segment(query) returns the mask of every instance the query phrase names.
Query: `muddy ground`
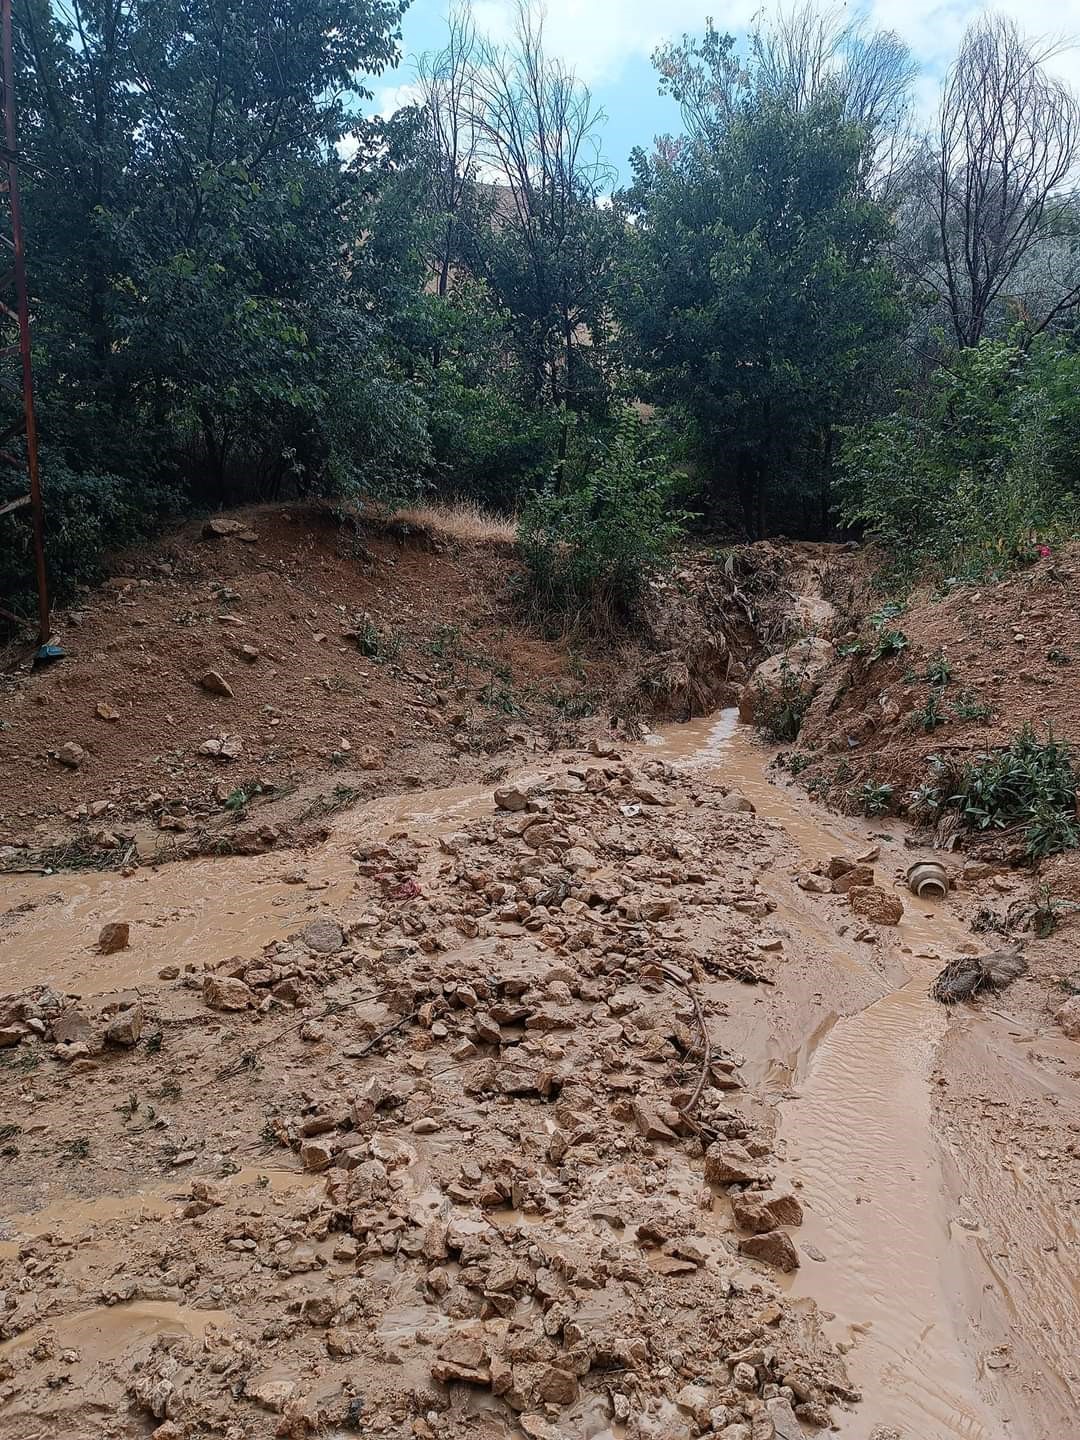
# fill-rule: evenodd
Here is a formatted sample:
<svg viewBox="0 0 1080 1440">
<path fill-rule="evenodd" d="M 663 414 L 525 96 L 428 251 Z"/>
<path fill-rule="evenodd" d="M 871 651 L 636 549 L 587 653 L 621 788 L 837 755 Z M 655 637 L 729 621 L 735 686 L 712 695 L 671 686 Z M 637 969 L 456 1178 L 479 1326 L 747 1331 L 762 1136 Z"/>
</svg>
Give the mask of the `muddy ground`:
<svg viewBox="0 0 1080 1440">
<path fill-rule="evenodd" d="M 971 922 L 1031 893 L 1032 876 L 946 855 L 954 886 L 946 902 L 917 902 L 902 881 L 919 850 L 899 822 L 850 820 L 814 805 L 729 712 L 627 741 L 594 724 L 592 743 L 507 749 L 395 784 L 322 818 L 327 838 L 296 848 L 102 872 L 4 875 L 0 941 L 0 1437 L 391 1435 L 783 1440 L 831 1429 L 854 1440 L 1061 1440 L 1078 1432 L 1080 1049 L 1052 1020 L 1055 983 L 1070 965 L 1070 927 L 1027 946 L 1031 971 L 1002 995 L 950 1012 L 928 999 L 928 984 L 946 959 L 994 947 Z M 825 621 L 816 584 L 801 612 L 813 626 Z"/>
</svg>

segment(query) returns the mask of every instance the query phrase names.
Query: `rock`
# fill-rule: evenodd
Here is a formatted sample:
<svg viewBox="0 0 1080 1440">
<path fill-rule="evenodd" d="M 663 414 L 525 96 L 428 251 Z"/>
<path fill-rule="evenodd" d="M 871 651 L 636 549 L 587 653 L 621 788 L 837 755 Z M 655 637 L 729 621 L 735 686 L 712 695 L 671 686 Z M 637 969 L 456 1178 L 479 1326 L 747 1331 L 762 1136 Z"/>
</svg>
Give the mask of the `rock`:
<svg viewBox="0 0 1080 1440">
<path fill-rule="evenodd" d="M 877 925 L 891 926 L 900 924 L 904 914 L 904 907 L 900 897 L 877 886 L 853 886 L 848 893 L 849 902 L 853 911 Z"/>
<path fill-rule="evenodd" d="M 253 1007 L 256 1003 L 256 995 L 241 979 L 219 975 L 210 975 L 204 980 L 203 995 L 204 1003 L 211 1008 L 226 1011 L 237 1011 Z"/>
<path fill-rule="evenodd" d="M 1056 1012 L 1055 1019 L 1067 1038 L 1074 1040 L 1080 1040 L 1080 996 L 1073 996 Z"/>
<path fill-rule="evenodd" d="M 57 1044 L 66 1045 L 82 1044 L 87 1046 L 88 1054 L 91 1048 L 100 1048 L 99 1033 L 84 1014 L 73 1007 L 69 1006 L 58 1014 L 51 1022 L 52 1037 Z"/>
<path fill-rule="evenodd" d="M 797 880 L 798 887 L 808 893 L 817 894 L 831 894 L 834 890 L 834 882 L 826 876 L 811 872 L 800 874 Z"/>
<path fill-rule="evenodd" d="M 129 1048 L 137 1044 L 140 1037 L 144 1016 L 142 1004 L 137 1003 L 119 1012 L 106 1028 L 104 1041 L 115 1046 Z"/>
<path fill-rule="evenodd" d="M 733 1219 L 740 1228 L 757 1234 L 771 1231 L 780 1225 L 801 1225 L 803 1220 L 803 1209 L 798 1199 L 792 1195 L 768 1191 L 755 1191 L 749 1190 L 731 1197 Z"/>
<path fill-rule="evenodd" d="M 491 1367 L 483 1327 L 476 1323 L 461 1325 L 444 1341 L 439 1350 L 437 1360 L 431 1369 L 433 1378 L 444 1383 L 457 1381 L 485 1386 L 491 1383 Z"/>
<path fill-rule="evenodd" d="M 716 808 L 723 813 L 741 813 L 756 814 L 755 805 L 746 797 L 737 791 L 732 791 L 716 800 Z"/>
<path fill-rule="evenodd" d="M 238 535 L 247 530 L 246 526 L 239 521 L 222 517 L 213 517 L 204 524 L 202 532 L 203 539 L 214 540 Z"/>
<path fill-rule="evenodd" d="M 535 1394 L 542 1403 L 564 1406 L 573 1404 L 577 1400 L 579 1387 L 577 1376 L 570 1370 L 552 1365 L 540 1375 L 535 1384 Z"/>
<path fill-rule="evenodd" d="M 18 1045 L 29 1031 L 17 1026 L 8 1025 L 0 1028 L 0 1049 L 11 1048 Z"/>
<path fill-rule="evenodd" d="M 804 1440 L 804 1432 L 789 1400 L 781 1396 L 777 1396 L 765 1401 L 767 1414 L 774 1425 L 776 1440 Z"/>
<path fill-rule="evenodd" d="M 688 1411 L 698 1425 L 705 1429 L 709 1428 L 712 1405 L 712 1397 L 710 1391 L 703 1386 L 692 1384 L 683 1385 L 675 1398 L 675 1404 L 680 1408 Z"/>
<path fill-rule="evenodd" d="M 705 1160 L 705 1179 L 708 1184 L 717 1186 L 735 1183 L 751 1183 L 760 1179 L 760 1169 L 755 1160 L 744 1147 L 736 1142 L 726 1141 L 716 1141 L 707 1148 Z"/>
<path fill-rule="evenodd" d="M 209 693 L 228 698 L 232 698 L 234 692 L 229 684 L 219 672 L 211 669 L 203 673 L 199 678 L 198 685 Z"/>
<path fill-rule="evenodd" d="M 739 1241 L 739 1249 L 741 1253 L 770 1265 L 785 1273 L 789 1273 L 799 1268 L 800 1262 L 797 1250 L 789 1235 L 783 1230 L 774 1230 L 770 1232 L 753 1235 Z"/>
<path fill-rule="evenodd" d="M 226 761 L 235 760 L 243 750 L 241 738 L 233 736 L 226 736 L 218 738 L 211 738 L 201 743 L 198 748 L 198 753 L 205 756 Z"/>
<path fill-rule="evenodd" d="M 113 954 L 128 947 L 130 938 L 130 923 L 113 921 L 103 926 L 98 936 L 98 952 L 103 955 Z"/>
<path fill-rule="evenodd" d="M 250 644 L 244 643 L 239 646 L 236 653 L 247 663 L 253 663 L 259 659 L 260 655 L 259 649 Z"/>
<path fill-rule="evenodd" d="M 101 701 L 95 707 L 98 717 L 107 721 L 118 721 L 120 717 L 120 711 L 107 702 Z"/>
<path fill-rule="evenodd" d="M 317 954 L 333 954 L 340 950 L 344 944 L 344 936 L 340 925 L 331 917 L 324 916 L 317 918 L 308 924 L 302 932 L 301 937 L 305 945 Z"/>
<path fill-rule="evenodd" d="M 58 760 L 63 764 L 71 768 L 79 768 L 86 757 L 86 752 L 83 747 L 72 741 L 67 741 L 57 753 Z"/>
<path fill-rule="evenodd" d="M 384 763 L 384 757 L 381 751 L 375 747 L 368 745 L 361 748 L 356 758 L 356 763 L 361 770 L 369 771 L 379 769 Z"/>
<path fill-rule="evenodd" d="M 528 796 L 523 790 L 516 786 L 509 786 L 495 790 L 494 801 L 497 808 L 508 811 L 524 811 L 528 803 Z"/>
<path fill-rule="evenodd" d="M 661 1119 L 655 1110 L 636 1101 L 633 1105 L 633 1116 L 638 1129 L 642 1136 L 648 1140 L 675 1141 L 677 1137 L 673 1132 Z"/>
<path fill-rule="evenodd" d="M 799 641 L 763 662 L 753 673 L 741 694 L 739 704 L 740 719 L 745 723 L 755 723 L 759 702 L 774 703 L 782 698 L 786 686 L 790 687 L 793 680 L 804 697 L 810 700 L 820 687 L 826 671 L 836 657 L 835 647 L 829 642 L 817 637 L 810 637 Z"/>
<path fill-rule="evenodd" d="M 849 893 L 853 887 L 875 887 L 875 872 L 873 866 L 860 864 L 855 866 L 836 879 L 833 887 L 836 893 L 844 894 Z"/>
<path fill-rule="evenodd" d="M 300 1157 L 303 1168 L 308 1171 L 319 1172 L 329 1168 L 337 1151 L 337 1144 L 333 1141 L 322 1138 L 316 1138 L 305 1141 L 300 1147 Z"/>
</svg>

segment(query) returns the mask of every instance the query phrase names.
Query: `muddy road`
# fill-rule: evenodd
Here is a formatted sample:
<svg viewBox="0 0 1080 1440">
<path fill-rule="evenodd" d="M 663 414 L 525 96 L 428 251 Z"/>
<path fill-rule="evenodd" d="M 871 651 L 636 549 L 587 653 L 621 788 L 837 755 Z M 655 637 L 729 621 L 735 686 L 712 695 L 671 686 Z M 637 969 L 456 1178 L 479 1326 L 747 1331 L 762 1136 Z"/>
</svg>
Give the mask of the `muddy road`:
<svg viewBox="0 0 1080 1440">
<path fill-rule="evenodd" d="M 1077 1216 L 1054 1172 L 1011 1144 L 1004 1117 L 1038 1116 L 1047 1157 L 1075 1139 L 1077 1067 L 1068 1045 L 1009 1015 L 1009 999 L 951 1016 L 926 996 L 945 958 L 976 948 L 962 894 L 931 906 L 900 887 L 914 853 L 899 825 L 834 818 L 774 779 L 765 753 L 728 712 L 619 750 L 603 744 L 523 769 L 502 786 L 435 790 L 372 802 L 340 818 L 330 842 L 305 854 L 207 860 L 122 875 L 20 877 L 5 884 L 0 979 L 19 1041 L 0 1051 L 5 1180 L 0 1249 L 0 1435 L 195 1435 L 416 1434 L 790 1439 L 828 1424 L 852 1440 L 1058 1440 L 1079 1432 Z M 871 867 L 875 890 L 904 901 L 899 924 L 877 923 L 838 890 L 853 866 Z M 102 956 L 93 942 L 107 921 L 130 923 L 130 948 Z M 110 1023 L 138 1011 L 135 1044 L 102 1038 Z"/>
</svg>

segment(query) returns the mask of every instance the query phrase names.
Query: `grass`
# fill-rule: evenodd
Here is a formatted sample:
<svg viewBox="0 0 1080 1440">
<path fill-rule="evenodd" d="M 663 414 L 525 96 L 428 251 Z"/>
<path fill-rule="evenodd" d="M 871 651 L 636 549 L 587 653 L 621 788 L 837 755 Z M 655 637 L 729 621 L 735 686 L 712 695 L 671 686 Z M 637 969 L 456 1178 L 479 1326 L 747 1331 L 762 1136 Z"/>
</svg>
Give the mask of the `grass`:
<svg viewBox="0 0 1080 1440">
<path fill-rule="evenodd" d="M 976 832 L 1022 830 L 1030 861 L 1080 846 L 1080 832 L 1076 812 L 1078 775 L 1071 748 L 1049 736 L 1041 741 L 1030 726 L 1026 726 L 1001 753 L 982 755 L 958 769 L 937 760 L 934 788 L 925 792 L 932 809 L 958 811 L 965 828 Z"/>
<path fill-rule="evenodd" d="M 774 694 L 759 684 L 754 699 L 754 725 L 766 740 L 772 743 L 784 743 L 796 740 L 812 697 L 792 668 L 785 663 L 781 666 L 779 691 Z"/>
<path fill-rule="evenodd" d="M 515 517 L 497 515 L 471 500 L 416 505 L 397 510 L 390 518 L 391 523 L 426 531 L 461 541 L 476 543 L 516 543 L 518 532 L 517 521 Z"/>
<path fill-rule="evenodd" d="M 0 862 L 0 872 L 17 873 L 38 872 L 118 871 L 136 860 L 136 847 L 134 841 L 124 842 L 114 848 L 106 849 L 97 845 L 84 835 L 69 841 L 37 850 L 21 852 Z"/>
</svg>

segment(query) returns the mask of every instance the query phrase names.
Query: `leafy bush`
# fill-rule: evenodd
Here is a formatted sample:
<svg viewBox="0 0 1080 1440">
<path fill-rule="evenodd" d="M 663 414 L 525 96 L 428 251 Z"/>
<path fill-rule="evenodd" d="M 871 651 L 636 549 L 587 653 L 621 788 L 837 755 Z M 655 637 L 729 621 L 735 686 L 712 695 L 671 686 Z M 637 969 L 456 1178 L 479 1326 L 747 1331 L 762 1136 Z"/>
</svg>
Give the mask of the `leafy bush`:
<svg viewBox="0 0 1080 1440">
<path fill-rule="evenodd" d="M 937 788 L 934 808 L 957 810 L 967 828 L 977 831 L 1023 829 L 1029 858 L 1034 860 L 1080 845 L 1076 813 L 1078 776 L 1071 748 L 1051 737 L 1041 742 L 1028 725 L 1002 754 L 980 756 L 953 775 L 938 766 L 939 778 L 950 782 Z"/>
<path fill-rule="evenodd" d="M 754 712 L 754 725 L 764 738 L 771 743 L 791 742 L 797 738 L 805 715 L 812 698 L 797 675 L 787 663 L 781 665 L 779 690 L 774 692 L 759 684 L 755 697 Z"/>
<path fill-rule="evenodd" d="M 1080 435 L 1080 391 L 1067 385 L 1080 383 L 1080 358 L 1058 341 L 1043 340 L 1028 350 L 1004 341 L 987 341 L 956 356 L 932 375 L 928 392 L 906 411 L 847 432 L 841 446 L 840 511 L 844 523 L 862 528 L 888 551 L 898 573 L 909 578 L 926 566 L 955 578 L 974 578 L 1035 559 L 1041 541 L 1071 532 L 1080 518 L 1076 495 L 1080 479 L 1074 442 Z"/>
<path fill-rule="evenodd" d="M 674 506 L 676 486 L 652 429 L 628 409 L 619 416 L 597 466 L 563 492 L 552 482 L 527 500 L 519 522 L 519 546 L 525 565 L 524 589 L 528 605 L 539 615 L 567 627 L 582 625 L 599 633 L 638 618 L 650 582 L 668 568 L 672 551 L 689 517 Z"/>
<path fill-rule="evenodd" d="M 183 504 L 184 495 L 147 482 L 137 482 L 109 473 L 78 473 L 60 456 L 43 447 L 42 462 L 49 583 L 54 599 L 68 599 L 75 585 L 101 579 L 105 554 L 146 535 Z M 30 615 L 34 612 L 34 563 L 28 511 L 23 510 L 0 518 L 0 596 L 11 609 Z M 11 471 L 0 477 L 0 503 L 26 492 L 25 476 Z"/>
<path fill-rule="evenodd" d="M 867 781 L 856 790 L 854 799 L 858 808 L 866 817 L 880 817 L 889 813 L 893 803 L 894 787 L 887 783 Z"/>
</svg>

